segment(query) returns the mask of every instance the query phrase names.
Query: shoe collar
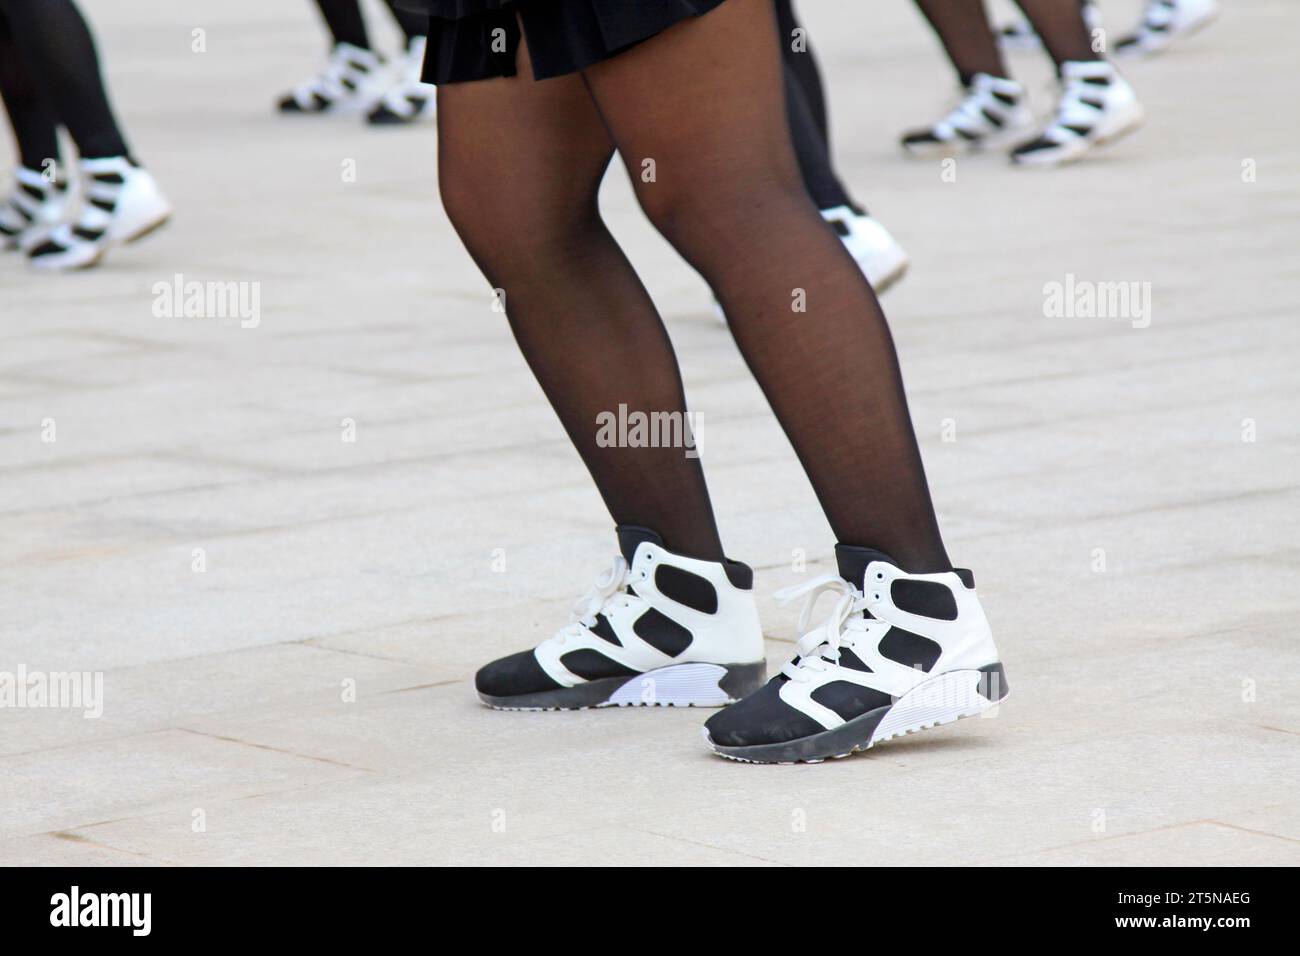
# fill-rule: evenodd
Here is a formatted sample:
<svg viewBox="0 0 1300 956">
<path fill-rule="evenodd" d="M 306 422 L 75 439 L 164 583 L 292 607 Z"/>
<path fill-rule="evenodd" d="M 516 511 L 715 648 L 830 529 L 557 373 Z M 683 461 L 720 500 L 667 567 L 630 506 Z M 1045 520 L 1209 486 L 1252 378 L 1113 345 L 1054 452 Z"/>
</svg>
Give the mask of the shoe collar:
<svg viewBox="0 0 1300 956">
<path fill-rule="evenodd" d="M 1059 71 L 1061 78 L 1066 81 L 1073 80 L 1082 80 L 1111 79 L 1115 74 L 1115 67 L 1105 59 L 1092 61 L 1068 61 L 1061 63 Z"/>
</svg>

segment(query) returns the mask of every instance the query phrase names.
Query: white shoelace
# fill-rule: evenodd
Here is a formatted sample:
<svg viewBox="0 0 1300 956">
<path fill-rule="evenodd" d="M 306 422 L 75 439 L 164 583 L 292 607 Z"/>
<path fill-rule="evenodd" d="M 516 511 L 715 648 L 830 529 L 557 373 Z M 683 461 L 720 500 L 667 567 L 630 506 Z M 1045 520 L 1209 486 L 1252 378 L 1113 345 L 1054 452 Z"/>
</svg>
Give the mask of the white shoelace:
<svg viewBox="0 0 1300 956">
<path fill-rule="evenodd" d="M 798 626 L 802 636 L 796 646 L 797 661 L 787 662 L 782 668 L 782 675 L 800 682 L 810 680 L 815 672 L 822 672 L 838 661 L 841 646 L 852 647 L 856 635 L 846 635 L 845 631 L 866 632 L 871 621 L 862 615 L 869 603 L 863 592 L 836 574 L 828 573 L 798 585 L 776 591 L 773 595 L 782 606 L 804 595 L 806 600 L 801 612 Z M 835 591 L 840 597 L 827 620 L 820 627 L 807 631 L 817 599 L 826 591 Z"/>
<path fill-rule="evenodd" d="M 615 558 L 611 567 L 599 576 L 593 589 L 575 603 L 570 614 L 570 622 L 549 640 L 562 645 L 570 637 L 580 636 L 583 628 L 589 628 L 595 625 L 597 616 L 616 606 L 626 606 L 629 600 L 626 590 L 629 573 L 629 565 L 621 555 Z"/>
</svg>

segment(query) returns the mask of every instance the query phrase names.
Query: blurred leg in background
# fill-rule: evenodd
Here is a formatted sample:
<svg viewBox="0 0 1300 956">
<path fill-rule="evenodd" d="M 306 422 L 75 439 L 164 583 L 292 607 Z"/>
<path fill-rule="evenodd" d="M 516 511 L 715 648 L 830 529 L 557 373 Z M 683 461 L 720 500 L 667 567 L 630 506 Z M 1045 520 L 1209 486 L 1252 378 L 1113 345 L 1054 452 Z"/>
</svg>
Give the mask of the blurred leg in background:
<svg viewBox="0 0 1300 956">
<path fill-rule="evenodd" d="M 905 133 L 901 145 L 910 155 L 929 156 L 1011 147 L 1010 158 L 1019 165 L 1050 166 L 1079 159 L 1095 147 L 1125 135 L 1140 126 L 1144 114 L 1131 87 L 1096 48 L 1078 0 L 1016 0 L 1056 66 L 1062 89 L 1053 117 L 1037 135 L 1029 135 L 1034 123 L 1023 86 L 1012 80 L 987 17 L 984 0 L 914 0 L 936 34 L 958 75 L 963 90 L 957 105 L 937 123 Z"/>
<path fill-rule="evenodd" d="M 1007 50 L 1035 50 L 1041 48 L 1041 41 L 1030 21 L 1022 17 L 1009 23 L 997 30 L 997 35 L 1001 46 Z M 1090 31 L 1099 28 L 1101 24 L 1100 10 L 1095 0 L 1077 0 L 1084 21 Z"/>
<path fill-rule="evenodd" d="M 878 294 L 883 293 L 906 272 L 908 261 L 906 253 L 884 226 L 869 215 L 864 207 L 853 199 L 835 170 L 831 155 L 827 106 L 821 74 L 805 30 L 797 19 L 792 0 L 775 0 L 784 67 L 785 97 L 792 138 L 801 175 L 814 202 L 853 256 Z"/>
<path fill-rule="evenodd" d="M 101 74 L 97 50 L 88 25 L 72 0 L 0 0 L 0 13 L 4 19 L 6 64 L 2 71 L 6 106 L 20 142 L 23 166 L 19 171 L 19 190 L 35 202 L 40 188 L 25 175 L 32 150 L 49 153 L 36 159 L 58 159 L 54 127 L 65 127 L 79 154 L 76 182 L 80 201 L 75 219 L 49 227 L 47 222 L 13 237 L 11 242 L 24 248 L 33 266 L 51 271 L 96 265 L 111 245 L 136 240 L 166 222 L 171 210 L 152 177 L 132 157 L 111 106 Z M 60 179 L 56 162 L 41 169 L 42 180 Z M 56 185 L 39 201 L 49 204 L 59 190 Z"/>
<path fill-rule="evenodd" d="M 8 21 L 0 7 L 0 93 L 12 131 L 19 160 L 13 171 L 14 179 L 9 194 L 0 205 L 0 246 L 7 250 L 29 247 L 43 232 L 53 227 L 61 218 L 67 196 L 67 182 L 59 167 L 58 118 L 47 96 L 21 58 Z"/>
</svg>

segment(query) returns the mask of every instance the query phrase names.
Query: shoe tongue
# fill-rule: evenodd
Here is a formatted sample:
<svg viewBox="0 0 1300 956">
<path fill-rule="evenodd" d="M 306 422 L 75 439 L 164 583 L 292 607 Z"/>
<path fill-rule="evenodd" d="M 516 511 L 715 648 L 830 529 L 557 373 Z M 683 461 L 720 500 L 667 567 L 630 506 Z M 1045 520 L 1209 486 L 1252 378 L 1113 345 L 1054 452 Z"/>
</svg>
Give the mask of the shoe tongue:
<svg viewBox="0 0 1300 956">
<path fill-rule="evenodd" d="M 638 526 L 628 525 L 618 525 L 616 529 L 620 550 L 623 556 L 630 566 L 633 562 L 636 550 L 641 543 L 646 542 L 663 547 L 663 540 L 657 533 L 650 529 Z"/>
<path fill-rule="evenodd" d="M 872 561 L 883 561 L 897 567 L 897 562 L 889 556 L 875 549 L 841 544 L 836 544 L 835 549 L 839 575 L 859 589 L 864 588 L 864 579 L 867 567 Z"/>
</svg>

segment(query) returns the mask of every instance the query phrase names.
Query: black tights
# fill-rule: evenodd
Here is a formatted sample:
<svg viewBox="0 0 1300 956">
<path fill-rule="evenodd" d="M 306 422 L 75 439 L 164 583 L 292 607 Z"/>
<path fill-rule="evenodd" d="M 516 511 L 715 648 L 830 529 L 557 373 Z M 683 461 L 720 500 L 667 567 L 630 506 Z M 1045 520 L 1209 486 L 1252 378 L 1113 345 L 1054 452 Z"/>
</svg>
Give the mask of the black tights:
<svg viewBox="0 0 1300 956">
<path fill-rule="evenodd" d="M 847 206 L 861 213 L 863 208 L 856 204 L 834 170 L 831 158 L 828 115 L 820 72 L 805 31 L 797 19 L 792 0 L 774 0 L 783 58 L 786 103 L 793 145 L 805 186 L 820 210 Z"/>
<path fill-rule="evenodd" d="M 889 331 L 874 295 L 852 258 L 812 205 L 799 177 L 782 102 L 783 86 L 772 0 L 730 0 L 582 73 L 535 82 L 523 50 L 517 76 L 440 87 L 438 112 L 440 189 L 448 216 L 492 286 L 504 290 L 507 314 L 519 346 L 596 482 L 615 521 L 656 529 L 671 550 L 713 560 L 723 555 L 700 462 L 678 448 L 601 447 L 597 417 L 626 405 L 629 413 L 685 412 L 685 399 L 673 349 L 653 302 L 597 212 L 597 191 L 612 154 L 619 152 L 650 221 L 708 282 L 721 302 L 738 345 L 796 450 L 840 542 L 883 549 L 914 572 L 950 568 L 936 524 Z"/>
<path fill-rule="evenodd" d="M 56 127 L 65 126 L 83 159 L 127 155 L 127 147 L 108 101 L 93 40 L 89 28 L 72 0 L 0 0 L 0 89 L 24 166 L 39 169 L 45 159 L 58 159 Z"/>
<path fill-rule="evenodd" d="M 968 83 L 977 72 L 1005 78 L 1009 75 L 987 16 L 985 0 L 915 0 L 937 35 L 963 83 Z M 1066 61 L 1092 61 L 1100 57 L 1092 48 L 1091 36 L 1084 20 L 1080 0 L 1016 0 L 1058 67 Z"/>
<path fill-rule="evenodd" d="M 369 38 L 359 0 L 316 0 L 317 4 L 335 43 L 347 43 L 360 48 L 369 49 Z M 387 5 L 408 40 L 415 36 L 423 36 L 427 28 L 426 18 L 398 7 L 395 0 L 387 0 Z"/>
</svg>

